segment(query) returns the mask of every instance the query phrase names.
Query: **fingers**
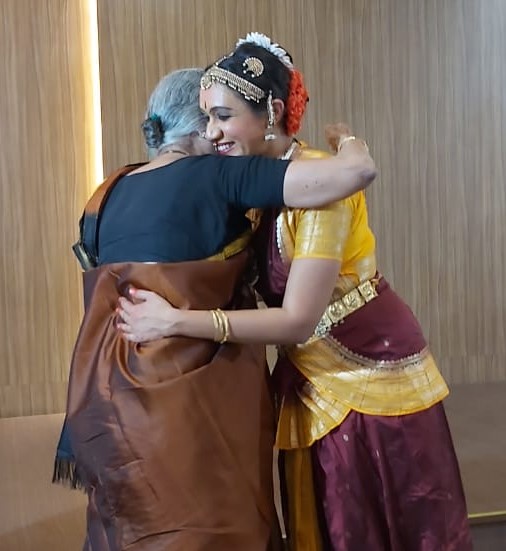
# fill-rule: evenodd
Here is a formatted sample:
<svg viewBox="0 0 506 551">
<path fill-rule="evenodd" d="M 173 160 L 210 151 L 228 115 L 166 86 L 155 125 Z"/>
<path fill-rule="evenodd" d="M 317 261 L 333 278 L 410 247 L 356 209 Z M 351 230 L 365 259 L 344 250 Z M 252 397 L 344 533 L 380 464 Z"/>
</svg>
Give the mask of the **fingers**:
<svg viewBox="0 0 506 551">
<path fill-rule="evenodd" d="M 122 335 L 127 341 L 135 343 L 139 343 L 140 341 L 135 339 L 133 335 L 129 334 L 127 334 L 123 333 Z"/>
<path fill-rule="evenodd" d="M 128 300 L 122 297 L 121 296 L 118 300 L 119 307 L 117 311 L 125 312 L 127 314 L 132 315 L 136 308 L 136 305 L 132 303 Z"/>
<path fill-rule="evenodd" d="M 338 123 L 326 125 L 325 130 L 325 134 L 329 136 L 336 136 L 338 137 L 351 134 L 351 129 L 347 124 L 342 122 L 338 122 Z"/>
<path fill-rule="evenodd" d="M 332 152 L 336 153 L 338 148 L 339 140 L 339 136 L 335 129 L 335 125 L 325 125 L 325 137 L 328 144 Z"/>
<path fill-rule="evenodd" d="M 349 126 L 345 123 L 344 123 L 341 122 L 336 125 L 341 136 L 347 135 L 351 135 L 351 130 Z"/>
<path fill-rule="evenodd" d="M 132 332 L 132 328 L 127 323 L 119 322 L 116 325 L 116 326 L 118 330 L 121 334 L 124 339 L 130 342 L 139 343 L 144 342 L 134 334 Z"/>
<path fill-rule="evenodd" d="M 154 293 L 150 291 L 139 289 L 131 288 L 130 291 L 131 296 L 135 297 L 136 299 L 144 301 L 148 299 L 149 297 L 154 295 Z"/>
<path fill-rule="evenodd" d="M 325 136 L 328 144 L 331 150 L 335 153 L 338 151 L 341 140 L 345 137 L 351 135 L 350 127 L 347 124 L 339 122 L 341 123 L 329 124 L 325 126 Z"/>
<path fill-rule="evenodd" d="M 131 332 L 131 328 L 129 324 L 122 322 L 118 322 L 116 325 L 117 329 L 123 333 L 126 334 L 130 334 Z"/>
<path fill-rule="evenodd" d="M 118 300 L 118 306 L 116 309 L 116 313 L 119 318 L 125 322 L 130 322 L 134 318 L 138 317 L 142 312 L 142 307 L 137 303 L 133 303 L 121 296 Z"/>
<path fill-rule="evenodd" d="M 125 334 L 131 332 L 132 328 L 131 323 L 136 317 L 136 313 L 138 310 L 138 305 L 132 303 L 128 300 L 121 296 L 118 300 L 118 306 L 115 311 L 117 317 L 116 322 L 116 326 L 118 330 Z"/>
<path fill-rule="evenodd" d="M 141 340 L 137 338 L 131 333 L 122 333 L 123 338 L 128 341 L 131 342 L 136 343 L 140 343 L 141 341 Z"/>
<path fill-rule="evenodd" d="M 130 317 L 129 314 L 120 308 L 115 309 L 116 317 L 116 327 L 120 328 L 119 327 L 120 325 L 124 323 L 128 323 L 130 321 Z"/>
</svg>

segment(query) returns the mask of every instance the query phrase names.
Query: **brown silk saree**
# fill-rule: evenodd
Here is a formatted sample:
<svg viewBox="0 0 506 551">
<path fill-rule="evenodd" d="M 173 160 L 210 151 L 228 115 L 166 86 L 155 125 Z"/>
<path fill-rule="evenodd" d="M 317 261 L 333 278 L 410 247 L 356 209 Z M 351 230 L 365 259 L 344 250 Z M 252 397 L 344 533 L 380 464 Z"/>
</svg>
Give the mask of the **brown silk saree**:
<svg viewBox="0 0 506 551">
<path fill-rule="evenodd" d="M 226 260 L 185 262 L 174 264 L 124 263 L 106 265 L 84 273 L 85 314 L 73 355 L 67 408 L 69 433 L 79 472 L 89 497 L 86 549 L 94 551 L 264 551 L 278 549 L 279 537 L 272 488 L 272 452 L 274 437 L 274 420 L 263 346 L 216 343 L 186 338 L 167 338 L 144 344 L 127 343 L 115 329 L 115 310 L 119 296 L 125 296 L 129 284 L 156 292 L 179 308 L 203 309 L 253 307 L 255 301 L 241 278 L 249 255 L 244 251 Z"/>
</svg>

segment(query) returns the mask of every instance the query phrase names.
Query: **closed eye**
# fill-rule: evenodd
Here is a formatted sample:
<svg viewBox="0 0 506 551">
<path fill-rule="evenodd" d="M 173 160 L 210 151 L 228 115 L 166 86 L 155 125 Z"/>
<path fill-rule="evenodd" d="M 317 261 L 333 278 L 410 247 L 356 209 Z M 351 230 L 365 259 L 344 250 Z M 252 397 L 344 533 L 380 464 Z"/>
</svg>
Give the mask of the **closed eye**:
<svg viewBox="0 0 506 551">
<path fill-rule="evenodd" d="M 220 121 L 227 121 L 232 115 L 233 114 L 231 109 L 227 107 L 221 106 L 216 106 L 211 108 L 209 112 L 210 116 L 215 118 L 219 120 Z"/>
</svg>

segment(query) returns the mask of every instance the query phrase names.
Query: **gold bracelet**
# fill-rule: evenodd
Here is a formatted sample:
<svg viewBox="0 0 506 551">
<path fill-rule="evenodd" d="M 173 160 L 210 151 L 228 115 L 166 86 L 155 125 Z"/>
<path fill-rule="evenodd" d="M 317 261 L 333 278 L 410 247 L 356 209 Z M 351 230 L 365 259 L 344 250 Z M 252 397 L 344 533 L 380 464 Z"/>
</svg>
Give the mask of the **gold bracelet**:
<svg viewBox="0 0 506 551">
<path fill-rule="evenodd" d="M 228 318 L 226 314 L 220 308 L 211 311 L 214 328 L 214 341 L 223 344 L 227 341 L 230 335 L 230 326 Z"/>
<path fill-rule="evenodd" d="M 219 316 L 216 311 L 217 310 L 211 310 L 210 312 L 212 316 L 213 323 L 214 329 L 214 334 L 213 341 L 218 342 L 223 338 L 224 332 L 221 326 L 221 320 Z"/>
<path fill-rule="evenodd" d="M 223 344 L 227 342 L 230 335 L 230 325 L 228 317 L 225 312 L 218 308 L 216 311 L 217 315 L 221 318 L 222 337 L 220 341 L 219 340 L 220 344 Z"/>
<path fill-rule="evenodd" d="M 337 153 L 339 153 L 346 142 L 353 141 L 357 140 L 362 143 L 362 144 L 368 152 L 369 150 L 367 144 L 364 140 L 360 139 L 355 136 L 351 135 L 344 138 L 340 141 L 337 151 Z"/>
</svg>

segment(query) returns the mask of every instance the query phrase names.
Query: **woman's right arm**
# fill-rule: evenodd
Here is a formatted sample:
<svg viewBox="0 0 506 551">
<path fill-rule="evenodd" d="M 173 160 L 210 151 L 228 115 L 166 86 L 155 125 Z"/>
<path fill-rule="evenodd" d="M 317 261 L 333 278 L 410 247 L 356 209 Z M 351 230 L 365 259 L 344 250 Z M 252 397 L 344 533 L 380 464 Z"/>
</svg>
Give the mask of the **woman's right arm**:
<svg viewBox="0 0 506 551">
<path fill-rule="evenodd" d="M 340 263 L 332 259 L 318 258 L 303 258 L 294 260 L 291 267 L 282 306 L 278 308 L 273 308 L 227 311 L 229 330 L 227 341 L 231 342 L 273 344 L 289 344 L 305 342 L 313 333 L 316 326 L 329 302 L 339 271 Z M 211 312 L 204 310 L 182 310 L 174 308 L 161 297 L 153 292 L 130 288 L 130 297 L 136 300 L 136 305 L 121 296 L 119 300 L 117 327 L 126 339 L 133 342 L 143 342 L 177 335 L 210 340 L 214 339 L 216 330 Z"/>
<path fill-rule="evenodd" d="M 292 161 L 288 167 L 285 176 L 283 191 L 284 202 L 286 206 L 296 208 L 316 208 L 347 197 L 367 187 L 375 178 L 377 173 L 374 161 L 371 157 L 364 141 L 357 139 L 350 139 L 344 142 L 337 155 L 323 159 Z"/>
<path fill-rule="evenodd" d="M 286 206 L 294 208 L 318 208 L 345 198 L 366 187 L 376 178 L 376 167 L 364 141 L 351 136 L 346 126 L 342 124 L 327 127 L 327 139 L 330 146 L 337 154 L 316 159 L 305 159 L 290 161 L 261 157 L 224 157 L 214 160 L 218 169 L 216 177 L 225 202 L 244 209 L 279 207 Z"/>
</svg>

